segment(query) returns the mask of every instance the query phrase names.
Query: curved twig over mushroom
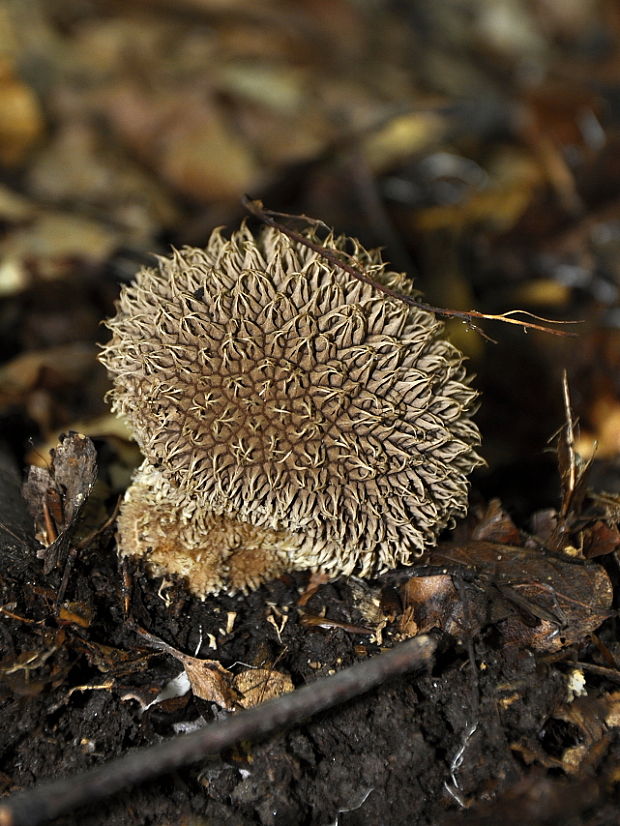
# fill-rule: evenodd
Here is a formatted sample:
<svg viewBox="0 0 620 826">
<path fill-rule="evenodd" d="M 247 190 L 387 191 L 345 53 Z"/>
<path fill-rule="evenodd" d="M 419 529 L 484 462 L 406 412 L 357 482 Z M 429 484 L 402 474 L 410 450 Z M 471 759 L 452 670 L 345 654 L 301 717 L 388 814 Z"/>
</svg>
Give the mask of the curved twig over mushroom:
<svg viewBox="0 0 620 826">
<path fill-rule="evenodd" d="M 443 327 L 433 314 L 386 296 L 326 263 L 319 254 L 270 227 L 255 236 L 244 226 L 228 240 L 215 231 L 206 249 L 186 248 L 160 260 L 158 269 L 141 269 L 134 284 L 122 289 L 117 316 L 108 323 L 113 337 L 101 357 L 114 379 L 113 409 L 128 419 L 146 459 L 128 492 L 118 525 L 121 554 L 148 554 L 155 573 L 171 572 L 185 575 L 196 594 L 247 589 L 286 570 L 313 568 L 336 574 L 371 575 L 420 555 L 446 525 L 467 510 L 467 474 L 481 462 L 475 450 L 480 434 L 471 419 L 476 395 L 467 382 L 462 354 L 442 337 Z M 410 296 L 412 291 L 406 276 L 386 271 L 378 253 L 365 251 L 356 241 L 331 236 L 321 244 L 335 251 L 353 250 L 351 259 L 374 279 Z"/>
</svg>

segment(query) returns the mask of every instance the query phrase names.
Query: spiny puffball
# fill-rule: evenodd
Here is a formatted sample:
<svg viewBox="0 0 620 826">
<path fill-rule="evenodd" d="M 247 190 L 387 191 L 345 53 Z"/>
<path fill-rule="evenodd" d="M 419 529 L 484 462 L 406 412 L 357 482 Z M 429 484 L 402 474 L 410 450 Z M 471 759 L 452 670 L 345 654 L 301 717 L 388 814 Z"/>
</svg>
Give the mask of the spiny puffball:
<svg viewBox="0 0 620 826">
<path fill-rule="evenodd" d="M 146 555 L 154 575 L 181 574 L 195 594 L 244 591 L 286 571 L 309 568 L 333 574 L 374 575 L 419 556 L 445 526 L 467 511 L 467 476 L 481 461 L 476 452 L 480 433 L 471 418 L 477 396 L 468 383 L 461 353 L 442 337 L 443 326 L 432 313 L 388 296 L 335 266 L 318 252 L 270 227 L 255 235 L 245 225 L 228 239 L 216 230 L 205 249 L 186 248 L 158 261 L 157 268 L 141 268 L 134 283 L 122 289 L 116 316 L 108 324 L 113 336 L 100 356 L 113 378 L 112 407 L 128 420 L 145 459 L 127 493 L 119 520 L 119 550 L 124 555 Z M 339 255 L 370 278 L 409 296 L 413 294 L 406 276 L 387 271 L 378 253 L 365 251 L 355 240 L 330 236 L 319 241 L 309 230 L 306 237 Z"/>
</svg>

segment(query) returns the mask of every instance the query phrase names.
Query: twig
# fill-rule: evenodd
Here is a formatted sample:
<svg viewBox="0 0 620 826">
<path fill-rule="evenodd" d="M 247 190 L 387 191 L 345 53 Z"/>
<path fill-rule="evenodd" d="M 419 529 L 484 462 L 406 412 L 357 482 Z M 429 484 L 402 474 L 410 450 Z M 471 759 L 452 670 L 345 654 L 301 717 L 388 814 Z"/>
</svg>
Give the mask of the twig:
<svg viewBox="0 0 620 826">
<path fill-rule="evenodd" d="M 312 250 L 335 266 L 341 269 L 356 279 L 373 287 L 381 292 L 407 304 L 443 317 L 452 317 L 461 319 L 486 338 L 489 338 L 473 323 L 473 319 L 493 320 L 519 326 L 526 331 L 530 329 L 565 337 L 576 337 L 575 333 L 555 329 L 539 324 L 511 317 L 518 314 L 550 324 L 571 324 L 582 323 L 578 321 L 556 321 L 539 316 L 524 310 L 518 309 L 499 314 L 487 314 L 474 310 L 464 311 L 437 307 L 422 302 L 412 297 L 392 289 L 372 279 L 355 267 L 345 261 L 334 251 L 289 228 L 275 220 L 273 216 L 294 218 L 315 225 L 316 221 L 303 215 L 287 215 L 266 210 L 260 200 L 254 200 L 245 195 L 242 199 L 242 203 L 249 212 L 264 223 L 281 232 L 294 241 Z"/>
<path fill-rule="evenodd" d="M 563 480 L 565 489 L 560 514 L 564 519 L 568 514 L 569 506 L 574 493 L 577 478 L 573 418 L 567 372 L 565 368 L 563 372 L 562 383 L 563 398 L 566 424 L 565 425 L 564 439 L 567 453 L 568 465 L 567 479 Z"/>
<path fill-rule="evenodd" d="M 393 676 L 429 667 L 437 644 L 428 636 L 421 636 L 400 644 L 391 650 L 342 670 L 332 677 L 318 680 L 295 691 L 234 715 L 200 730 L 145 749 L 137 750 L 123 757 L 78 775 L 56 781 L 45 782 L 31 790 L 19 793 L 4 800 L 0 806 L 0 826 L 36 826 L 77 808 L 107 797 L 122 789 L 218 753 L 240 741 L 262 737 L 284 726 L 303 721 L 313 715 L 366 692 Z"/>
<path fill-rule="evenodd" d="M 590 663 L 576 661 L 571 663 L 572 666 L 592 673 L 598 676 L 603 677 L 616 684 L 620 684 L 620 670 L 597 665 Z"/>
<path fill-rule="evenodd" d="M 9 610 L 5 607 L 0 605 L 0 613 L 12 619 L 28 624 L 41 625 L 45 623 L 45 619 L 41 620 L 35 620 L 28 618 L 23 617 Z"/>
</svg>

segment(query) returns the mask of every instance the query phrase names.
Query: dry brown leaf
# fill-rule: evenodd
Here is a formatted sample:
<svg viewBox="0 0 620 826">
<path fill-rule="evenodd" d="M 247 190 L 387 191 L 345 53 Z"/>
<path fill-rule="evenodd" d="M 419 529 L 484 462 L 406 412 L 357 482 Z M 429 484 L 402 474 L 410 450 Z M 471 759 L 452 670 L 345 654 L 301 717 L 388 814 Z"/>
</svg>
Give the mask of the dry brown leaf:
<svg viewBox="0 0 620 826">
<path fill-rule="evenodd" d="M 580 433 L 575 442 L 575 450 L 585 460 L 592 458 L 602 459 L 616 457 L 620 451 L 620 401 L 611 394 L 601 394 L 593 403 L 588 415 L 593 429 L 582 428 Z"/>
<path fill-rule="evenodd" d="M 415 576 L 403 586 L 404 606 L 414 605 L 414 618 L 423 631 L 436 626 L 458 636 L 465 629 L 473 634 L 491 619 L 495 621 L 506 643 L 546 651 L 554 651 L 582 640 L 598 628 L 609 615 L 612 602 L 612 587 L 608 575 L 600 565 L 576 563 L 555 554 L 504 544 L 470 540 L 464 543 L 445 543 L 430 551 L 426 559 L 427 564 L 442 571 L 436 576 Z"/>
<path fill-rule="evenodd" d="M 44 129 L 44 121 L 41 108 L 33 91 L 17 77 L 7 58 L 3 57 L 0 61 L 0 163 L 9 166 L 17 165 L 23 160 L 38 139 L 42 136 Z"/>
<path fill-rule="evenodd" d="M 55 347 L 22 353 L 0 367 L 0 406 L 5 406 L 25 403 L 30 392 L 39 386 L 43 376 L 52 376 L 56 384 L 72 383 L 84 380 L 95 364 L 95 349 L 92 345 L 78 342 Z"/>
<path fill-rule="evenodd" d="M 7 653 L 0 661 L 0 683 L 16 695 L 30 697 L 35 696 L 48 687 L 62 684 L 72 666 L 66 651 L 65 644 L 66 638 L 64 630 L 60 629 L 54 632 L 43 628 L 38 635 L 40 646 L 35 649 Z"/>
<path fill-rule="evenodd" d="M 395 610 L 390 612 L 383 603 L 383 595 L 381 589 L 371 586 L 363 580 L 352 579 L 348 582 L 355 607 L 360 613 L 365 623 L 370 626 L 374 626 L 379 623 L 389 614 L 395 615 L 399 611 Z M 398 600 L 398 608 L 400 604 Z"/>
<path fill-rule="evenodd" d="M 243 708 L 248 708 L 279 696 L 293 691 L 294 687 L 290 675 L 280 672 L 265 668 L 257 668 L 244 671 L 234 677 L 234 687 L 243 696 L 239 703 Z"/>
<path fill-rule="evenodd" d="M 85 656 L 89 664 L 104 674 L 110 674 L 117 679 L 145 669 L 150 659 L 153 655 L 151 651 L 137 650 L 127 651 L 103 644 L 94 642 L 79 636 L 70 635 L 69 639 L 72 649 L 81 655 Z"/>
<path fill-rule="evenodd" d="M 137 627 L 136 632 L 153 647 L 173 656 L 183 665 L 191 686 L 194 695 L 209 702 L 213 702 L 228 710 L 233 710 L 239 706 L 239 695 L 233 683 L 233 675 L 216 660 L 205 660 L 185 654 L 144 629 Z"/>
<path fill-rule="evenodd" d="M 410 605 L 403 610 L 398 622 L 398 632 L 401 637 L 406 638 L 411 638 L 417 636 L 420 632 L 420 628 L 415 619 L 414 607 Z M 427 623 L 427 627 L 431 628 L 434 626 Z"/>
<path fill-rule="evenodd" d="M 375 130 L 363 143 L 363 150 L 370 167 L 377 173 L 426 150 L 442 138 L 447 128 L 447 119 L 437 112 L 427 111 L 401 114 L 391 119 L 381 127 Z"/>
<path fill-rule="evenodd" d="M 108 98 L 108 115 L 124 141 L 149 164 L 160 171 L 162 178 L 185 195 L 208 202 L 226 199 L 238 199 L 244 191 L 251 191 L 257 182 L 258 170 L 249 147 L 229 125 L 217 104 L 202 91 L 179 90 L 174 93 L 150 95 L 143 90 L 124 85 L 112 90 Z"/>
<path fill-rule="evenodd" d="M 332 619 L 322 615 L 318 615 L 300 612 L 300 623 L 301 627 L 321 628 L 329 630 L 334 629 L 340 629 L 348 633 L 357 634 L 373 634 L 372 628 Z"/>
<path fill-rule="evenodd" d="M 30 467 L 27 478 L 22 488 L 22 494 L 35 523 L 37 537 L 45 549 L 40 555 L 44 560 L 44 572 L 49 573 L 57 564 L 62 564 L 72 535 L 83 507 L 92 491 L 97 475 L 96 453 L 92 441 L 82 434 L 71 433 L 62 437 L 58 445 L 51 453 L 51 461 L 48 467 Z"/>
<path fill-rule="evenodd" d="M 605 696 L 604 701 L 607 707 L 605 713 L 605 724 L 610 728 L 620 728 L 620 691 L 615 691 Z"/>
<path fill-rule="evenodd" d="M 447 633 L 458 635 L 462 631 L 463 613 L 463 607 L 453 583 L 452 577 L 448 575 L 439 575 L 423 577 L 412 577 L 403 587 L 402 597 L 405 609 L 399 623 L 399 627 L 402 633 L 409 633 L 415 629 L 415 633 L 423 633 L 437 627 L 441 628 Z"/>
<path fill-rule="evenodd" d="M 561 760 L 563 770 L 569 775 L 584 771 L 594 771 L 608 747 L 610 736 L 609 728 L 614 716 L 614 708 L 618 698 L 613 694 L 596 698 L 585 695 L 554 711 L 553 717 L 569 724 L 579 731 L 578 743 L 564 750 Z"/>
<path fill-rule="evenodd" d="M 318 591 L 322 585 L 328 582 L 330 578 L 328 574 L 317 572 L 312 572 L 309 578 L 305 589 L 299 598 L 297 603 L 299 607 L 304 607 Z"/>
<path fill-rule="evenodd" d="M 486 170 L 488 178 L 484 185 L 471 192 L 470 196 L 456 203 L 451 203 L 428 207 L 417 212 L 414 221 L 417 228 L 424 232 L 430 232 L 448 229 L 453 232 L 481 223 L 491 227 L 498 232 L 510 230 L 523 214 L 544 182 L 545 174 L 540 164 L 527 153 L 512 148 L 499 151 Z"/>
<path fill-rule="evenodd" d="M 484 511 L 479 517 L 479 521 L 472 532 L 471 538 L 477 540 L 485 540 L 493 542 L 500 542 L 509 544 L 514 543 L 518 543 L 520 539 L 520 533 L 509 515 L 503 508 L 500 500 L 496 498 L 490 500 Z"/>
<path fill-rule="evenodd" d="M 95 265 L 107 259 L 120 242 L 121 233 L 109 225 L 78 215 L 49 210 L 40 210 L 34 220 L 26 226 L 16 228 L 1 240 L 0 251 L 5 266 L 11 265 L 25 287 L 33 282 L 33 272 L 36 277 L 47 280 L 57 280 L 74 271 L 76 260 Z"/>
<path fill-rule="evenodd" d="M 585 530 L 583 536 L 583 556 L 588 559 L 608 554 L 613 552 L 620 548 L 620 531 L 617 525 L 610 525 L 602 520 L 598 520 Z"/>
<path fill-rule="evenodd" d="M 10 225 L 11 224 L 27 221 L 33 218 L 37 211 L 36 206 L 22 195 L 4 185 L 0 185 L 0 216 L 3 222 Z"/>
<path fill-rule="evenodd" d="M 45 442 L 35 445 L 26 455 L 26 462 L 30 465 L 46 467 L 46 457 L 55 446 L 63 432 L 74 431 L 93 438 L 103 438 L 113 442 L 116 451 L 133 469 L 139 460 L 138 449 L 133 441 L 126 423 L 113 414 L 107 413 L 100 416 L 86 420 L 73 421 L 61 431 L 51 434 Z"/>
<path fill-rule="evenodd" d="M 231 672 L 226 669 L 216 660 L 203 660 L 169 650 L 182 664 L 190 682 L 192 691 L 194 695 L 206 701 L 215 703 L 226 710 L 233 710 L 238 707 L 239 703 L 238 695 Z"/>
<path fill-rule="evenodd" d="M 45 203 L 71 204 L 81 208 L 86 214 L 101 217 L 101 223 L 107 226 L 113 224 L 121 231 L 123 238 L 129 237 L 133 243 L 148 243 L 152 234 L 179 221 L 180 216 L 167 190 L 157 182 L 156 177 L 131 160 L 97 128 L 82 121 L 71 120 L 63 124 L 51 142 L 37 155 L 28 171 L 29 192 Z"/>
</svg>

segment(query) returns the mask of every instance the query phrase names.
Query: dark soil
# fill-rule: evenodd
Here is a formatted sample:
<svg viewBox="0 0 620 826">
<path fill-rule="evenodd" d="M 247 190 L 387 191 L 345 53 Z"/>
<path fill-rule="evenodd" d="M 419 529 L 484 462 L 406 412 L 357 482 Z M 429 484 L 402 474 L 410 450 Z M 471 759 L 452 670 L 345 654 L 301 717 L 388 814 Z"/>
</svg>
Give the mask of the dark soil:
<svg viewBox="0 0 620 826">
<path fill-rule="evenodd" d="M 589 681 L 589 698 L 579 698 L 581 725 L 566 721 L 567 675 L 573 658 L 591 657 L 592 644 L 550 657 L 508 644 L 492 623 L 459 641 L 440 633 L 439 651 L 433 673 L 396 679 L 363 697 L 258 743 L 242 743 L 220 758 L 212 758 L 58 821 L 67 824 L 217 823 L 222 824 L 437 824 L 450 822 L 451 812 L 473 807 L 471 823 L 485 800 L 502 812 L 503 795 L 522 788 L 526 799 L 546 763 L 551 798 L 561 786 L 565 823 L 613 823 L 615 799 L 600 782 L 584 801 L 561 771 L 563 755 L 586 739 L 602 714 L 595 698 L 605 696 L 601 680 Z M 6 669 L 0 716 L 4 789 L 25 788 L 45 778 L 78 772 L 131 750 L 175 735 L 183 723 L 204 723 L 226 712 L 189 694 L 153 705 L 143 713 L 138 697 L 150 700 L 181 668 L 175 659 L 145 647 L 123 617 L 123 577 L 115 554 L 112 530 L 108 530 L 76 559 L 65 603 L 89 618 L 88 625 L 52 617 L 59 573 L 44 578 L 32 549 L 4 533 L 2 603 L 11 619 L 3 624 Z M 247 597 L 210 598 L 204 603 L 188 597 L 180 585 L 168 589 L 134 571 L 130 609 L 132 620 L 182 651 L 217 659 L 234 672 L 251 665 L 273 667 L 290 674 L 295 685 L 305 684 L 380 650 L 365 634 L 301 625 L 298 601 L 306 579 L 303 575 L 274 582 Z M 323 585 L 304 607 L 304 617 L 325 615 L 332 621 L 365 626 L 346 580 Z M 612 728 L 593 746 L 597 754 L 586 758 L 588 778 L 613 775 L 620 741 Z M 399 597 L 393 574 L 390 582 L 370 583 L 387 600 Z M 14 501 L 8 507 L 12 525 L 27 524 Z M 601 637 L 615 650 L 612 625 L 606 625 Z M 280 632 L 268 619 L 290 617 Z M 388 645 L 398 624 L 391 622 L 384 634 Z M 235 612 L 234 629 L 226 634 L 228 612 Z M 537 822 L 547 823 L 544 800 Z M 217 640 L 217 650 L 208 647 L 210 634 Z M 9 473 L 3 489 L 11 493 Z"/>
<path fill-rule="evenodd" d="M 618 822 L 620 746 L 620 645 L 617 627 L 620 532 L 620 165 L 620 19 L 615 2 L 556 4 L 503 0 L 496 19 L 487 0 L 462 2 L 313 0 L 219 3 L 212 0 L 33 0 L 6 4 L 0 38 L 0 796 L 32 788 L 47 778 L 70 776 L 231 714 L 197 686 L 163 700 L 158 695 L 184 669 L 178 656 L 219 661 L 221 688 L 246 671 L 277 674 L 302 687 L 419 633 L 432 633 L 438 646 L 431 672 L 405 676 L 321 715 L 84 808 L 57 821 L 68 826 L 300 824 L 304 826 L 502 824 L 609 826 Z M 470 514 L 415 566 L 364 584 L 352 578 L 320 583 L 307 574 L 283 577 L 246 596 L 191 599 L 182 583 L 150 579 L 138 564 L 118 561 L 112 515 L 141 457 L 106 405 L 108 379 L 95 357 L 121 284 L 171 245 L 204 244 L 214 226 L 236 227 L 244 217 L 243 192 L 284 213 L 305 213 L 384 251 L 393 268 L 409 272 L 426 298 L 439 306 L 498 314 L 517 308 L 562 321 L 582 320 L 577 340 L 491 323 L 448 322 L 447 333 L 468 356 L 480 398 L 479 422 L 486 465 L 472 479 Z M 75 443 L 71 467 L 32 473 L 22 498 L 28 466 L 50 467 L 49 450 L 72 430 L 93 438 Z M 53 521 L 60 534 L 41 542 L 45 520 Z"/>
</svg>

